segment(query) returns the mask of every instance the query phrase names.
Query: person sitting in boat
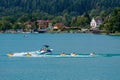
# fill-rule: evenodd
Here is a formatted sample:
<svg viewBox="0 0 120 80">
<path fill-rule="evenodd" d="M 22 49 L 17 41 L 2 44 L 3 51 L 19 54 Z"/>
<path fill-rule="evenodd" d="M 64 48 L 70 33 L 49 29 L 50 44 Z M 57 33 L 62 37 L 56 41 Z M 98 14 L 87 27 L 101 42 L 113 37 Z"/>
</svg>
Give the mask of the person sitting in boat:
<svg viewBox="0 0 120 80">
<path fill-rule="evenodd" d="M 38 51 L 42 54 L 45 54 L 52 53 L 52 49 L 51 48 L 50 50 L 48 45 L 44 45 L 45 47 Z"/>
<path fill-rule="evenodd" d="M 62 56 L 66 56 L 66 53 L 62 52 L 64 53 L 59 54 Z"/>
<path fill-rule="evenodd" d="M 74 51 L 73 53 L 72 51 L 71 56 L 76 56 L 77 55 Z"/>
<path fill-rule="evenodd" d="M 95 54 L 95 52 L 93 52 L 89 54 L 91 55 L 89 56 L 94 56 Z"/>
<path fill-rule="evenodd" d="M 7 54 L 9 57 L 11 57 L 15 54 L 12 53 Z"/>
<path fill-rule="evenodd" d="M 24 55 L 28 57 L 32 56 L 30 53 L 28 53 L 26 54 Z"/>
<path fill-rule="evenodd" d="M 40 54 L 43 54 L 47 52 L 46 48 L 42 48 L 42 49 L 38 51 L 42 53 Z"/>
</svg>

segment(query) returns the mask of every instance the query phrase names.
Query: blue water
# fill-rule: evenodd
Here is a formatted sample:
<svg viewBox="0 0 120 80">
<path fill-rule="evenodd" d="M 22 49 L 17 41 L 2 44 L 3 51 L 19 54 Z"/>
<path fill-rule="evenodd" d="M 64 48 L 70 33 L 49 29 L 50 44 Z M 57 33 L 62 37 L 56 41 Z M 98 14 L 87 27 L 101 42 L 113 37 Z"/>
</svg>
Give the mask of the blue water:
<svg viewBox="0 0 120 80">
<path fill-rule="evenodd" d="M 105 57 L 85 58 L 48 58 L 37 58 L 29 57 L 31 58 L 23 57 L 18 57 L 10 58 L 5 55 L 9 53 L 10 52 L 17 52 L 30 51 L 34 51 L 40 49 L 46 44 L 50 45 L 50 46 L 53 50 L 53 54 L 59 54 L 63 52 L 67 53 L 65 54 L 70 54 L 71 52 L 75 52 L 78 54 L 88 54 L 92 52 L 96 52 L 96 54 L 120 54 L 120 36 L 99 35 L 93 34 L 68 34 L 62 33 L 64 34 L 0 34 L 0 80 L 120 80 L 120 56 Z"/>
</svg>

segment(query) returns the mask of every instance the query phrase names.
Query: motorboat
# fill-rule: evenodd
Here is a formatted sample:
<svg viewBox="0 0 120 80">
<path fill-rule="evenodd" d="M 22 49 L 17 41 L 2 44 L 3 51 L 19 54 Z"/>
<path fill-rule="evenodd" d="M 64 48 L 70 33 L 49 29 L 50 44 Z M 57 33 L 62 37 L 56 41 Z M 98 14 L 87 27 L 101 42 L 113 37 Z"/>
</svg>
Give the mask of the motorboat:
<svg viewBox="0 0 120 80">
<path fill-rule="evenodd" d="M 12 57 L 17 56 L 15 57 L 20 57 L 27 56 L 28 57 L 33 56 L 34 57 L 40 55 L 48 55 L 52 54 L 53 49 L 49 49 L 49 46 L 47 45 L 43 45 L 45 46 L 41 49 L 36 51 L 25 52 L 13 53 L 6 54 L 8 55 L 6 56 Z"/>
</svg>

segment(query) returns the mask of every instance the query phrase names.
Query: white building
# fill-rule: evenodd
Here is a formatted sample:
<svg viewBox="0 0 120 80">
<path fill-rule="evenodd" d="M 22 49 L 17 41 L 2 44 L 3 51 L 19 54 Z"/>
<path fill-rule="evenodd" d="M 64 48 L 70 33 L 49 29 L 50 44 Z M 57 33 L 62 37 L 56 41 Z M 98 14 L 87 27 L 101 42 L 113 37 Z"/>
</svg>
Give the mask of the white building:
<svg viewBox="0 0 120 80">
<path fill-rule="evenodd" d="M 91 29 L 94 30 L 98 30 L 101 24 L 102 24 L 102 20 L 99 18 L 93 18 L 90 23 Z"/>
</svg>

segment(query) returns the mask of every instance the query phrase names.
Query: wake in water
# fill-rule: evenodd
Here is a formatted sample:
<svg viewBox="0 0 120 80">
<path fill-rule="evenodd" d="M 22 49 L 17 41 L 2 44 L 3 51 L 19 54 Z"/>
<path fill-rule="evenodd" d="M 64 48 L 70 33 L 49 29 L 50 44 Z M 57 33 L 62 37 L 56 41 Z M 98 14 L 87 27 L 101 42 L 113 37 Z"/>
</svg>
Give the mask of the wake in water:
<svg viewBox="0 0 120 80">
<path fill-rule="evenodd" d="M 53 55 L 52 53 L 53 49 L 49 49 L 49 46 L 48 45 L 44 45 L 44 47 L 40 50 L 28 52 L 12 53 L 7 54 L 8 57 L 77 57 L 75 58 L 80 57 L 107 57 L 120 56 L 120 54 L 97 54 L 93 52 L 94 53 L 86 54 L 78 54 L 74 53 L 74 52 L 68 55 L 69 54 L 62 53 L 59 55 Z"/>
<path fill-rule="evenodd" d="M 38 57 L 40 55 L 45 55 L 52 54 L 53 49 L 49 49 L 49 46 L 48 45 L 44 45 L 44 47 L 40 50 L 28 52 L 14 53 L 12 53 L 6 54 L 10 57 L 25 57 L 23 56 L 32 57 Z"/>
<path fill-rule="evenodd" d="M 75 58 L 84 57 L 82 58 L 87 57 L 113 57 L 118 56 L 119 58 L 120 54 L 78 54 L 72 53 L 68 55 L 68 54 L 63 53 L 59 55 L 55 55 L 51 54 L 53 55 L 45 54 L 39 54 L 38 55 L 39 51 L 34 51 L 32 52 L 25 52 L 17 53 L 11 54 L 13 53 L 7 54 L 7 56 L 12 57 L 65 57 L 63 58 L 67 57 L 65 58 L 70 57 L 77 57 Z"/>
</svg>

